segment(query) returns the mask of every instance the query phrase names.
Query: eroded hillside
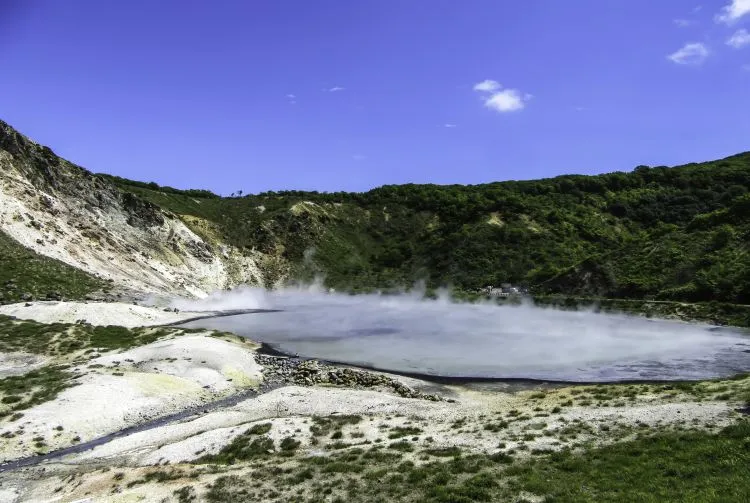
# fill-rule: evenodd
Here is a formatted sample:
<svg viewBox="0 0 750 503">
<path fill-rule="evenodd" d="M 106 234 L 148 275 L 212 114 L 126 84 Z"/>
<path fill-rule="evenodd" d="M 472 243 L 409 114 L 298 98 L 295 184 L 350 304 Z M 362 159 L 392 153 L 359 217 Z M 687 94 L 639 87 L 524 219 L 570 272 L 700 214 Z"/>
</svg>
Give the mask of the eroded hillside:
<svg viewBox="0 0 750 503">
<path fill-rule="evenodd" d="M 177 293 L 201 296 L 213 290 L 230 287 L 241 283 L 264 284 L 265 279 L 258 265 L 264 259 L 258 254 L 239 251 L 234 247 L 195 233 L 174 213 L 166 211 L 128 191 L 123 191 L 108 181 L 55 155 L 49 148 L 36 144 L 0 121 L 0 230 L 27 248 L 85 272 L 97 279 L 115 283 L 120 286 L 142 292 Z"/>
</svg>

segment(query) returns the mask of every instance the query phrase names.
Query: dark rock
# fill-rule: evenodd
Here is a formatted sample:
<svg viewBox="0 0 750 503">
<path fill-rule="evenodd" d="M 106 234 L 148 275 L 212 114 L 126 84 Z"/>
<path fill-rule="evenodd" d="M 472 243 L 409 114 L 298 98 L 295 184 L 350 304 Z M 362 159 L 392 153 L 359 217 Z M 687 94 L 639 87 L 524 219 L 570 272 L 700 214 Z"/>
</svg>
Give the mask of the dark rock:
<svg viewBox="0 0 750 503">
<path fill-rule="evenodd" d="M 122 206 L 128 215 L 127 223 L 132 226 L 147 229 L 150 227 L 159 226 L 164 223 L 164 219 L 159 209 L 159 207 L 152 203 L 144 200 L 131 193 L 124 193 L 122 197 Z"/>
<path fill-rule="evenodd" d="M 205 263 L 212 263 L 214 259 L 213 252 L 212 248 L 204 242 L 194 241 L 188 241 L 186 245 L 188 252 L 199 260 Z"/>
</svg>

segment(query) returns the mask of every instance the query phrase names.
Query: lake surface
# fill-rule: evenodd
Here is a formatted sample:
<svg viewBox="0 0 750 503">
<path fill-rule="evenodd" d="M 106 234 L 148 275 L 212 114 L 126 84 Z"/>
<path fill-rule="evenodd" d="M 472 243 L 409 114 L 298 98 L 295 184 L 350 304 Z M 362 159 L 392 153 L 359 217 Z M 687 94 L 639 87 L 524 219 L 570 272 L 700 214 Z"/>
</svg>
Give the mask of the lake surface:
<svg viewBox="0 0 750 503">
<path fill-rule="evenodd" d="M 227 330 L 269 345 L 285 353 L 399 372 L 449 377 L 478 378 L 517 378 L 584 382 L 632 380 L 673 380 L 723 377 L 750 370 L 750 336 L 739 330 L 627 316 L 565 311 L 524 306 L 501 306 L 425 300 L 407 296 L 353 296 L 284 291 L 264 296 L 261 307 L 257 302 L 250 306 L 284 310 L 199 320 L 183 326 Z"/>
</svg>

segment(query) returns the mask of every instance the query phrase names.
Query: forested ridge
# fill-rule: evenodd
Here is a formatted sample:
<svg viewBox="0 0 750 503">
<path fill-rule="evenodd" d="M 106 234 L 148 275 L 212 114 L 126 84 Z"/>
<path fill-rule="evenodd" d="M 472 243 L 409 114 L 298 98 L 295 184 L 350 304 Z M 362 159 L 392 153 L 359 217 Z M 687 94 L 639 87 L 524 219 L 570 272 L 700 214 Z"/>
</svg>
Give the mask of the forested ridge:
<svg viewBox="0 0 750 503">
<path fill-rule="evenodd" d="M 529 286 L 534 292 L 627 298 L 750 303 L 750 152 L 715 161 L 674 167 L 637 166 L 632 172 L 617 172 L 593 176 L 569 175 L 531 181 L 509 181 L 475 185 L 387 185 L 363 193 L 282 191 L 224 198 L 203 190 L 186 191 L 104 175 L 126 191 L 133 192 L 173 213 L 195 217 L 211 223 L 224 239 L 237 246 L 277 254 L 296 264 L 295 274 L 303 278 L 322 272 L 329 286 L 352 289 L 398 287 L 423 278 L 431 286 L 449 285 L 466 290 L 507 282 Z"/>
</svg>

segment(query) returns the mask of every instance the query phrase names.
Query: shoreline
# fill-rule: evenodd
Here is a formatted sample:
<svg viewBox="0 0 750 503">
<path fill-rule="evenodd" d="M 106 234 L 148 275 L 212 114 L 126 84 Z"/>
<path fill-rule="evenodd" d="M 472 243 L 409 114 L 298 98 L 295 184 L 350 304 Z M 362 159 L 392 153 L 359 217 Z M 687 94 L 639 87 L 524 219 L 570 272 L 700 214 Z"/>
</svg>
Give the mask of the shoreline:
<svg viewBox="0 0 750 503">
<path fill-rule="evenodd" d="M 266 313 L 281 312 L 284 310 L 276 309 L 236 309 L 238 310 L 215 311 L 205 311 L 210 314 L 202 315 L 164 324 L 155 325 L 159 327 L 178 327 L 183 324 L 206 319 L 217 318 L 249 314 Z"/>
<path fill-rule="evenodd" d="M 256 341 L 261 347 L 256 351 L 260 354 L 302 360 L 315 360 L 328 365 L 343 367 L 348 367 L 409 378 L 447 386 L 465 386 L 473 384 L 483 384 L 490 383 L 516 385 L 521 389 L 530 389 L 537 387 L 555 388 L 572 386 L 654 384 L 676 384 L 728 379 L 750 373 L 750 369 L 723 377 L 719 376 L 706 378 L 686 379 L 638 379 L 602 381 L 577 381 L 512 377 L 493 377 L 451 376 L 413 372 L 400 371 L 359 364 L 303 356 L 286 353 L 269 343 Z"/>
</svg>

